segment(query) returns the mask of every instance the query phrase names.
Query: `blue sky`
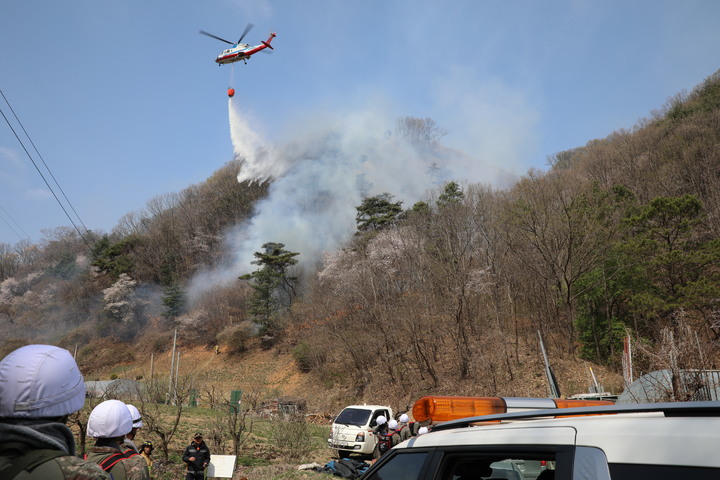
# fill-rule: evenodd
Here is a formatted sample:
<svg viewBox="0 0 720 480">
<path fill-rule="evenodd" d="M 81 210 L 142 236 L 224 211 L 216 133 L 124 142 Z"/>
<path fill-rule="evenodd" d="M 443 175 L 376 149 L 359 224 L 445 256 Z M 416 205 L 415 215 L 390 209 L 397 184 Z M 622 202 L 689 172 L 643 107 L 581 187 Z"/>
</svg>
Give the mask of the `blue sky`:
<svg viewBox="0 0 720 480">
<path fill-rule="evenodd" d="M 366 111 L 382 111 L 382 118 L 429 117 L 449 131 L 443 142 L 477 160 L 461 180 L 488 181 L 483 165 L 497 165 L 518 176 L 532 167 L 544 170 L 548 156 L 634 125 L 682 90 L 689 90 L 720 68 L 719 2 L 713 0 L 481 1 L 430 2 L 425 0 L 185 1 L 4 0 L 0 5 L 0 87 L 87 228 L 109 232 L 124 214 L 142 209 L 150 198 L 200 183 L 233 157 L 226 90 L 232 82 L 247 122 L 268 142 L 291 142 L 326 115 L 344 116 Z M 0 123 L 0 242 L 14 244 L 26 235 L 35 243 L 43 238 L 42 230 L 71 225 L 3 118 Z M 235 40 L 250 21 L 256 25 L 244 40 L 254 45 L 276 31 L 273 55 L 258 54 L 246 65 L 218 67 L 212 60 L 226 45 L 197 33 L 201 29 Z M 8 106 L 0 97 L 0 108 L 18 130 Z"/>
</svg>

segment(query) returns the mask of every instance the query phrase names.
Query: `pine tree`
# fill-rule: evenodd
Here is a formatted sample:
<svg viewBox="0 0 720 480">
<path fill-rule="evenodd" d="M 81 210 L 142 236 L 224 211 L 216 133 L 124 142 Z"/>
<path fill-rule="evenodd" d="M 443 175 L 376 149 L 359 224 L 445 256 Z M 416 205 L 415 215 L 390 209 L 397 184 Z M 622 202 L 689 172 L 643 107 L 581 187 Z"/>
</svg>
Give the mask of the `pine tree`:
<svg viewBox="0 0 720 480">
<path fill-rule="evenodd" d="M 441 208 L 447 206 L 459 203 L 465 196 L 460 187 L 459 184 L 453 181 L 451 181 L 446 184 L 444 188 L 444 192 L 440 195 L 437 201 L 437 205 Z"/>
<path fill-rule="evenodd" d="M 365 198 L 360 206 L 356 207 L 357 212 L 356 217 L 357 230 L 361 232 L 374 231 L 379 230 L 395 222 L 403 212 L 402 207 L 402 202 L 392 202 L 393 196 L 387 192 L 376 196 Z"/>
<path fill-rule="evenodd" d="M 262 267 L 251 273 L 243 275 L 239 279 L 248 280 L 254 292 L 250 299 L 250 312 L 254 320 L 260 327 L 262 334 L 272 334 L 272 320 L 276 312 L 289 307 L 295 294 L 295 283 L 297 278 L 289 275 L 288 268 L 298 263 L 295 258 L 299 253 L 285 250 L 282 243 L 269 242 L 262 245 L 264 252 L 254 252 L 256 260 L 251 263 Z"/>
<path fill-rule="evenodd" d="M 163 317 L 172 319 L 176 318 L 185 312 L 185 304 L 186 304 L 184 292 L 182 288 L 177 282 L 174 282 L 164 287 L 162 299 L 162 303 L 167 307 L 166 311 L 162 313 Z"/>
</svg>

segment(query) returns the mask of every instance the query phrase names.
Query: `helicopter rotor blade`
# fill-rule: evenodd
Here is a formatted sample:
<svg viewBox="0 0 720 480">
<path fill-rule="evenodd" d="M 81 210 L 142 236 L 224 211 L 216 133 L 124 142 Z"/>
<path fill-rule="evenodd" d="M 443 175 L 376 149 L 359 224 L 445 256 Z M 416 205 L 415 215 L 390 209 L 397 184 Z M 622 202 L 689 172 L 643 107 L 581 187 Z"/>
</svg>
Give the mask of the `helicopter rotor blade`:
<svg viewBox="0 0 720 480">
<path fill-rule="evenodd" d="M 235 43 L 219 37 L 202 30 L 200 30 L 199 33 L 213 38 L 229 44 L 232 45 L 236 44 Z"/>
<path fill-rule="evenodd" d="M 254 24 L 250 23 L 246 26 L 246 27 L 244 31 L 240 37 L 237 43 L 241 43 L 243 39 L 246 35 L 254 26 Z"/>
</svg>

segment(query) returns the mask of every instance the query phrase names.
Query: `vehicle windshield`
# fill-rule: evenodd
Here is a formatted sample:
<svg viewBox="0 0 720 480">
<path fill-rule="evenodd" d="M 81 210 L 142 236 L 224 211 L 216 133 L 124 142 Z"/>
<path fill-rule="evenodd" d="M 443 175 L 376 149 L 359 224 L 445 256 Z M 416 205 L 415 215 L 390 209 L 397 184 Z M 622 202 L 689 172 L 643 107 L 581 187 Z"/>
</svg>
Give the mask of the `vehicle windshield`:
<svg viewBox="0 0 720 480">
<path fill-rule="evenodd" d="M 352 425 L 361 426 L 366 424 L 371 414 L 371 410 L 355 408 L 346 408 L 341 412 L 335 420 L 335 423 L 348 425 Z"/>
</svg>

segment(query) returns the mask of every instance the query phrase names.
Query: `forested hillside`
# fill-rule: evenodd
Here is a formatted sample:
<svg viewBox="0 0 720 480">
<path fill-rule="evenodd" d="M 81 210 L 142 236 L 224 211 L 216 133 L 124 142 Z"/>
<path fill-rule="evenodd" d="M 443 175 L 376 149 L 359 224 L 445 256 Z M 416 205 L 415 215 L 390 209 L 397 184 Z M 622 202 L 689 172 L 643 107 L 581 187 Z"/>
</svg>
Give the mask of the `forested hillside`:
<svg viewBox="0 0 720 480">
<path fill-rule="evenodd" d="M 253 214 L 253 205 L 267 194 L 269 183 L 237 182 L 241 159 L 227 164 L 204 183 L 153 199 L 142 212 L 129 212 L 109 235 L 91 234 L 88 243 L 70 228 L 53 231 L 41 244 L 0 245 L 0 355 L 28 342 L 48 342 L 74 350 L 84 371 L 97 371 L 120 360 L 167 351 L 177 328 L 182 346 L 219 346 L 241 360 L 257 336 L 265 349 L 291 349 L 300 369 L 324 389 L 343 388 L 360 398 L 372 390 L 399 404 L 426 392 L 525 395 L 532 391 L 542 371 L 538 348 L 538 330 L 554 358 L 585 360 L 620 371 L 623 336 L 630 335 L 637 346 L 635 372 L 666 368 L 716 368 L 720 330 L 720 71 L 687 94 L 680 94 L 633 128 L 550 157 L 547 171 L 530 171 L 509 189 L 456 180 L 430 192 L 424 201 L 403 208 L 403 199 L 384 194 L 367 198 L 357 208 L 357 233 L 337 251 L 328 253 L 317 269 L 298 270 L 297 255 L 273 238 L 257 248 L 255 272 L 237 272 L 237 281 L 197 293 L 188 291 L 191 278 L 200 270 L 223 262 L 228 253 L 222 237 Z M 401 121 L 428 148 L 442 148 L 434 121 Z"/>
</svg>

